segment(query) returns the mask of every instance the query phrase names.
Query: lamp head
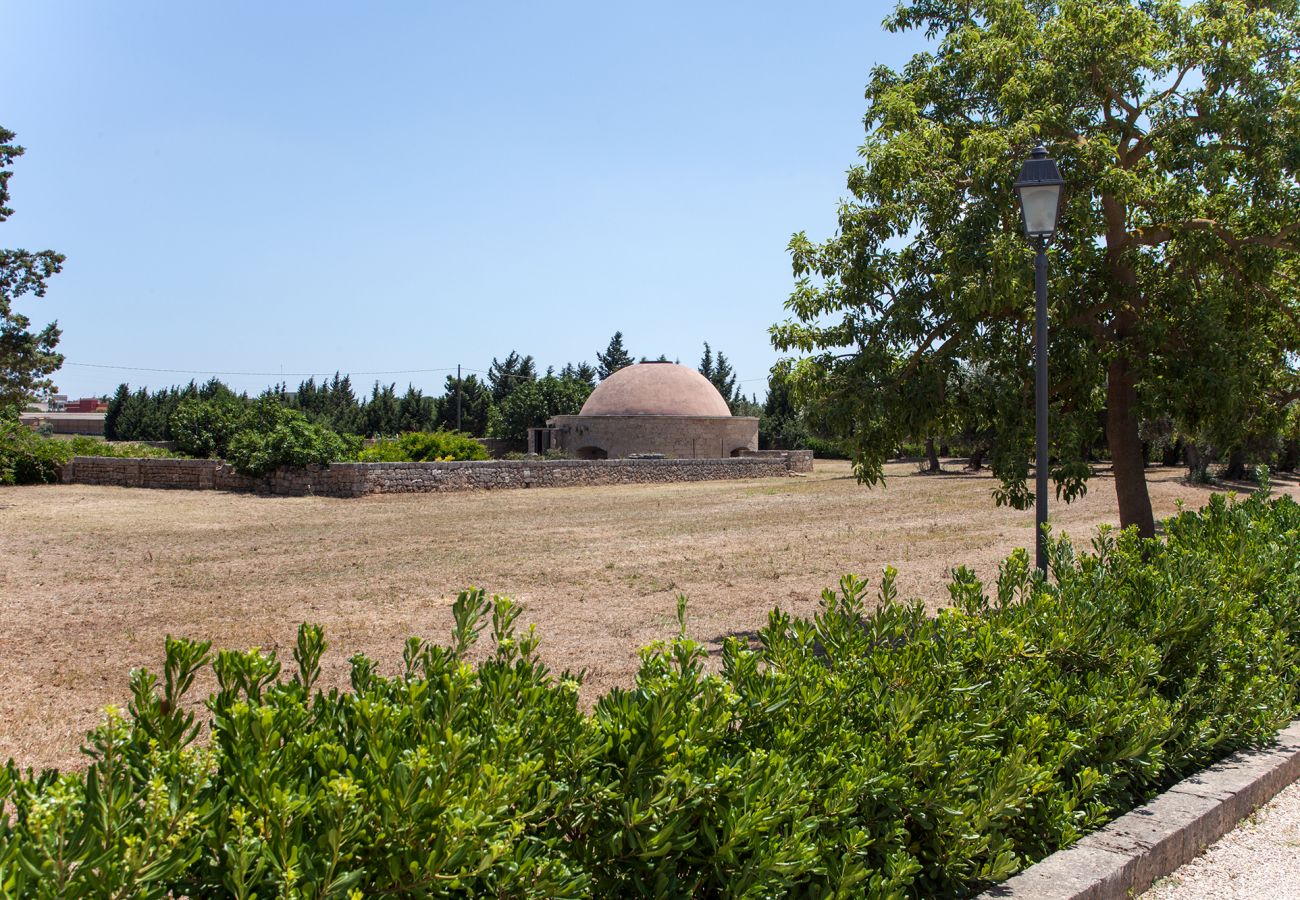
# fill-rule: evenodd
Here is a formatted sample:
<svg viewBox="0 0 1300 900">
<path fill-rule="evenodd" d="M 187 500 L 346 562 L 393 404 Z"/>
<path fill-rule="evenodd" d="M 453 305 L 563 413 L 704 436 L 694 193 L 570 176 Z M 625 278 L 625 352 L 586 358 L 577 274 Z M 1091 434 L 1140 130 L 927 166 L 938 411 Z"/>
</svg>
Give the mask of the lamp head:
<svg viewBox="0 0 1300 900">
<path fill-rule="evenodd" d="M 1060 197 L 1064 183 L 1055 161 L 1048 154 L 1041 141 L 1022 166 L 1019 178 L 1014 185 L 1020 204 L 1027 236 L 1047 239 L 1053 236 L 1057 229 L 1060 209 Z"/>
</svg>

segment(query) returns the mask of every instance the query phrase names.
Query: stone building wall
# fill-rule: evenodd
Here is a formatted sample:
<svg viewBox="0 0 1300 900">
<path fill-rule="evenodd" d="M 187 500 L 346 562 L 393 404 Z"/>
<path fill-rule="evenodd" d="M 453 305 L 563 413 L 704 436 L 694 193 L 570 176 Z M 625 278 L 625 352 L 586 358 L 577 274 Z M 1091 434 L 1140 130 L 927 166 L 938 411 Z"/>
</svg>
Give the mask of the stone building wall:
<svg viewBox="0 0 1300 900">
<path fill-rule="evenodd" d="M 771 451 L 777 455 L 758 454 L 726 459 L 516 460 L 428 463 L 341 463 L 301 469 L 283 469 L 265 479 L 241 475 L 219 460 L 76 457 L 63 468 L 63 483 L 168 489 L 223 490 L 294 496 L 356 497 L 374 493 L 435 492 L 691 481 L 785 476 L 795 472 L 811 471 L 811 452 Z"/>
<path fill-rule="evenodd" d="M 752 417 L 727 417 L 632 415 L 600 415 L 596 416 L 557 416 L 548 421 L 552 446 L 580 456 L 589 455 L 593 449 L 605 453 L 609 459 L 622 458 L 634 453 L 657 453 L 672 458 L 688 459 L 725 458 L 746 450 L 757 451 L 759 419 Z"/>
</svg>

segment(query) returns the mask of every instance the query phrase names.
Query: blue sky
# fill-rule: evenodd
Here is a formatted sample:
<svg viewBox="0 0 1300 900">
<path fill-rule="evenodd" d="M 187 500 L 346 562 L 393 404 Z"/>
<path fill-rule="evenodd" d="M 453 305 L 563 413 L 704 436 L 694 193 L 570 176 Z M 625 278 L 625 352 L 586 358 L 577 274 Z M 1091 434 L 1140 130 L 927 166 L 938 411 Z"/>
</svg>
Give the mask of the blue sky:
<svg viewBox="0 0 1300 900">
<path fill-rule="evenodd" d="M 863 89 L 875 64 L 900 65 L 923 45 L 919 35 L 888 35 L 879 26 L 893 3 L 446 4 L 442 3 L 77 3 L 31 0 L 6 6 L 1 121 L 27 149 L 11 181 L 15 215 L 0 227 L 0 246 L 60 250 L 69 260 L 44 300 L 19 302 L 37 324 L 58 318 L 68 363 L 269 374 L 224 377 L 249 391 L 308 372 L 481 368 L 515 348 L 547 364 L 589 360 L 621 329 L 632 353 L 697 363 L 705 340 L 732 359 L 747 393 L 764 393 L 766 372 L 777 357 L 766 336 L 793 284 L 785 243 L 796 230 L 827 237 L 862 135 Z M 159 387 L 191 376 L 66 365 L 56 381 L 71 396 L 109 392 L 121 381 Z M 436 390 L 445 372 L 355 376 Z"/>
</svg>

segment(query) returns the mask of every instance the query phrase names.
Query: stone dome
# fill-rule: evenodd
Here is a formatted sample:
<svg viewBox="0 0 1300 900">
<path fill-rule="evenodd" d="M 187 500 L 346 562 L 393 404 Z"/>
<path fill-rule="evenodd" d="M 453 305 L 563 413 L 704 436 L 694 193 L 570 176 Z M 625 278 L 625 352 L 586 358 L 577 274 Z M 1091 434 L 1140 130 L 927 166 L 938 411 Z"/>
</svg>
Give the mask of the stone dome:
<svg viewBox="0 0 1300 900">
<path fill-rule="evenodd" d="M 625 367 L 610 375 L 595 388 L 580 411 L 579 416 L 656 416 L 731 417 L 730 409 L 720 393 L 708 379 L 694 369 L 672 363 L 646 362 Z"/>
</svg>

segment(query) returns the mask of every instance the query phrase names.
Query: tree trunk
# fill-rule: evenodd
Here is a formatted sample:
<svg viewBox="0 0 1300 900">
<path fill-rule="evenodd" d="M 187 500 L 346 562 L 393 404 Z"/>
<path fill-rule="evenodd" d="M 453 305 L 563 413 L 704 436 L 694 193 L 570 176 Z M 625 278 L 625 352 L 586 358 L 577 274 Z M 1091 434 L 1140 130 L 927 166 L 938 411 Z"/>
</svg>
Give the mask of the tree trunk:
<svg viewBox="0 0 1300 900">
<path fill-rule="evenodd" d="M 968 463 L 968 469 L 973 472 L 977 472 L 981 471 L 986 450 L 978 447 L 972 450 Z"/>
<path fill-rule="evenodd" d="M 1145 461 L 1136 410 L 1136 390 L 1127 359 L 1121 354 L 1116 355 L 1109 364 L 1107 394 L 1107 436 L 1112 462 L 1121 527 L 1135 526 L 1141 537 L 1153 537 L 1155 533 L 1152 508 L 1145 478 Z"/>
<path fill-rule="evenodd" d="M 1165 446 L 1162 455 L 1162 464 L 1167 467 L 1172 467 L 1177 465 L 1184 455 L 1183 450 L 1183 443 L 1181 439 L 1177 439 Z"/>
<path fill-rule="evenodd" d="M 926 453 L 929 463 L 929 472 L 936 473 L 941 471 L 940 461 L 935 446 L 935 441 L 933 437 L 927 437 L 925 444 Z"/>
<path fill-rule="evenodd" d="M 1300 442 L 1292 439 L 1288 439 L 1284 443 L 1278 462 L 1278 471 L 1292 472 L 1296 470 L 1298 464 L 1300 464 Z"/>
<path fill-rule="evenodd" d="M 1233 450 L 1230 455 L 1229 460 L 1224 470 L 1222 477 L 1229 480 L 1243 480 L 1246 476 L 1245 456 L 1241 450 Z"/>
</svg>

